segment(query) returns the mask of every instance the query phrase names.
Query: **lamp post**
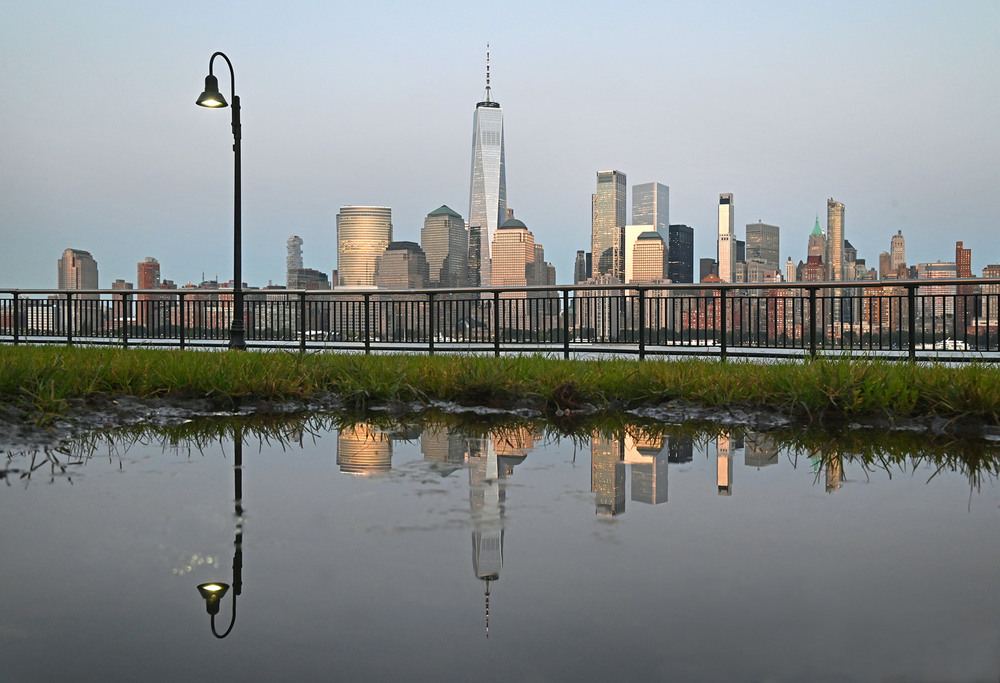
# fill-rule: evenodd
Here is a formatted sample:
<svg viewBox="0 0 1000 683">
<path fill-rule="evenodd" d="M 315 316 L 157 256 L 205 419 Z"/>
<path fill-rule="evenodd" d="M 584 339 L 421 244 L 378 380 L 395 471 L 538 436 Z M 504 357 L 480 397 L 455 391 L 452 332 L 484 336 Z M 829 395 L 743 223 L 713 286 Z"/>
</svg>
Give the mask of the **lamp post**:
<svg viewBox="0 0 1000 683">
<path fill-rule="evenodd" d="M 241 140 L 240 101 L 235 92 L 235 79 L 232 64 L 228 57 L 222 52 L 216 52 L 210 57 L 209 72 L 205 79 L 205 90 L 195 102 L 200 106 L 215 108 L 223 108 L 229 106 L 219 89 L 218 80 L 213 73 L 213 64 L 216 57 L 222 57 L 228 65 L 231 77 L 232 117 L 232 130 L 234 138 L 235 170 L 234 195 L 234 265 L 233 310 L 230 329 L 229 349 L 246 350 L 241 264 Z"/>
<path fill-rule="evenodd" d="M 219 613 L 221 600 L 230 588 L 229 584 L 218 582 L 204 583 L 197 586 L 199 593 L 206 603 L 206 609 L 210 617 L 211 630 L 217 639 L 225 638 L 232 631 L 236 617 L 236 597 L 242 593 L 242 568 L 243 564 L 242 553 L 243 521 L 242 492 L 242 447 L 243 433 L 242 426 L 237 426 L 234 435 L 234 478 L 236 529 L 232 570 L 233 592 L 230 624 L 224 633 L 218 633 L 215 622 L 215 617 Z"/>
</svg>

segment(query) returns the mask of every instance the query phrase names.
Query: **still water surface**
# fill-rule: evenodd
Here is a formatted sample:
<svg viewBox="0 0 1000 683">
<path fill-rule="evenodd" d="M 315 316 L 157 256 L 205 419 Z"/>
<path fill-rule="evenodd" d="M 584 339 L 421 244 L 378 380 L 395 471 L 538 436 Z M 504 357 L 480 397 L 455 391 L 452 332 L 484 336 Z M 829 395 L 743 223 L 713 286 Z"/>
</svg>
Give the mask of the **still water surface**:
<svg viewBox="0 0 1000 683">
<path fill-rule="evenodd" d="M 947 456 L 853 455 L 834 441 L 807 447 L 752 433 L 631 426 L 569 438 L 525 423 L 463 430 L 438 424 L 377 425 L 337 421 L 255 429 L 251 423 L 204 424 L 184 433 L 127 432 L 80 440 L 61 453 L 8 453 L 0 499 L 0 679 L 7 681 L 97 680 L 400 680 L 561 681 L 565 680 L 800 681 L 846 680 L 995 681 L 1000 677 L 1000 497 L 995 454 L 986 453 L 971 467 Z M 231 584 L 213 621 L 197 588 L 208 581 Z"/>
</svg>

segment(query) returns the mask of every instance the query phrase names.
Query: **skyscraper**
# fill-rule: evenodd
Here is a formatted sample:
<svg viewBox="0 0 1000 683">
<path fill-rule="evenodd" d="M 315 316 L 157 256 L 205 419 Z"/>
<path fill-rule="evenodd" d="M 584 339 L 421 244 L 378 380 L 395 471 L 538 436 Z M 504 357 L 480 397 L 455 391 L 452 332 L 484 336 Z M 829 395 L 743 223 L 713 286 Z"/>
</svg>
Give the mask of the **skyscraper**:
<svg viewBox="0 0 1000 683">
<path fill-rule="evenodd" d="M 734 278 L 736 259 L 736 239 L 734 231 L 734 212 L 733 195 L 729 193 L 720 193 L 718 215 L 718 276 L 722 282 L 732 282 Z"/>
<path fill-rule="evenodd" d="M 746 225 L 746 259 L 748 264 L 753 259 L 759 259 L 763 261 L 765 270 L 774 271 L 780 271 L 779 259 L 780 249 L 779 235 L 780 231 L 779 227 L 758 222 Z"/>
<path fill-rule="evenodd" d="M 896 235 L 891 238 L 890 255 L 890 262 L 889 264 L 890 270 L 896 271 L 901 267 L 906 266 L 905 247 L 905 240 L 900 229 Z"/>
<path fill-rule="evenodd" d="M 444 205 L 426 215 L 421 233 L 421 246 L 426 256 L 429 272 L 429 286 L 454 287 L 464 286 L 467 282 L 469 246 L 469 237 L 462 216 L 449 207 Z"/>
<path fill-rule="evenodd" d="M 632 220 L 632 225 L 652 225 L 660 235 L 665 245 L 669 243 L 669 187 L 656 182 L 633 185 Z"/>
<path fill-rule="evenodd" d="M 381 289 L 418 289 L 426 287 L 428 278 L 428 266 L 424 251 L 415 243 L 411 241 L 398 241 L 389 243 L 385 250 L 376 260 L 375 284 Z"/>
<path fill-rule="evenodd" d="M 694 283 L 693 275 L 694 271 L 694 229 L 686 225 L 677 224 L 669 226 L 668 253 L 667 252 L 668 264 L 667 278 L 672 282 L 681 283 Z"/>
<path fill-rule="evenodd" d="M 808 239 L 808 244 L 807 259 L 814 256 L 819 258 L 819 261 L 824 263 L 827 258 L 827 239 L 820 225 L 817 214 L 813 230 Z"/>
<path fill-rule="evenodd" d="M 579 284 L 587 280 L 590 276 L 590 270 L 587 266 L 586 252 L 582 250 L 578 250 L 576 253 L 576 257 L 574 265 L 574 279 L 573 284 Z"/>
<path fill-rule="evenodd" d="M 827 242 L 828 255 L 827 262 L 829 270 L 829 279 L 833 281 L 844 281 L 844 260 L 843 255 L 845 234 L 844 233 L 844 217 L 845 209 L 844 204 L 829 198 L 828 203 Z"/>
<path fill-rule="evenodd" d="M 377 257 L 381 256 L 392 239 L 391 207 L 359 206 L 342 206 L 337 218 L 338 285 L 348 287 L 374 287 L 374 278 Z"/>
<path fill-rule="evenodd" d="M 66 249 L 57 263 L 57 287 L 62 290 L 85 289 L 98 289 L 98 264 L 89 251 L 74 249 Z M 87 295 L 96 297 L 98 295 Z"/>
<path fill-rule="evenodd" d="M 303 243 L 301 237 L 294 235 L 288 238 L 286 245 L 286 284 L 290 289 L 292 286 L 291 281 L 294 279 L 292 273 L 294 270 L 303 268 L 302 251 L 301 247 Z"/>
<path fill-rule="evenodd" d="M 499 103 L 491 100 L 489 53 L 487 45 L 486 91 L 485 99 L 477 104 L 474 116 L 474 123 L 470 189 L 469 223 L 471 236 L 474 227 L 478 236 L 477 245 L 470 245 L 470 254 L 478 257 L 476 262 L 470 264 L 470 271 L 479 281 L 471 283 L 475 286 L 491 286 L 490 250 L 495 232 L 504 220 L 506 213 L 506 194 L 504 148 L 503 113 Z M 478 245 L 478 254 L 474 254 L 472 249 Z"/>
<path fill-rule="evenodd" d="M 499 287 L 522 287 L 527 285 L 528 266 L 534 263 L 535 255 L 535 246 L 534 237 L 521 220 L 513 218 L 505 221 L 494 237 L 493 245 L 494 255 L 493 284 Z"/>
<path fill-rule="evenodd" d="M 137 263 L 137 290 L 159 289 L 161 276 L 160 269 L 160 265 L 156 259 L 152 257 L 145 257 L 144 261 Z"/>
<path fill-rule="evenodd" d="M 620 283 L 624 276 L 624 260 L 622 251 L 626 216 L 627 187 L 625 174 L 615 170 L 597 172 L 597 191 L 592 197 L 592 278 L 602 275 L 614 276 Z"/>
<path fill-rule="evenodd" d="M 666 262 L 666 248 L 662 238 L 658 232 L 650 230 L 639 234 L 631 247 L 632 253 L 630 261 L 630 275 L 626 282 L 645 283 L 654 283 L 663 281 Z"/>
</svg>

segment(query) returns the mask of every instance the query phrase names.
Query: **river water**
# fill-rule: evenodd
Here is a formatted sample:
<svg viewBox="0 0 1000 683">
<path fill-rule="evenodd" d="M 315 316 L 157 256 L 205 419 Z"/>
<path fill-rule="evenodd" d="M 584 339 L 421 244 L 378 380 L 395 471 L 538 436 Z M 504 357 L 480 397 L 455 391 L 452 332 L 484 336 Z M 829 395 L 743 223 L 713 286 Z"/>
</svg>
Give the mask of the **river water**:
<svg viewBox="0 0 1000 683">
<path fill-rule="evenodd" d="M 996 443 L 939 443 L 918 435 L 780 433 L 762 434 L 710 425 L 613 424 L 561 431 L 525 421 L 456 424 L 453 419 L 355 421 L 340 415 L 281 421 L 200 420 L 162 429 L 132 428 L 78 438 L 59 451 L 7 454 L 0 484 L 0 679 L 5 681 L 106 680 L 709 681 L 996 681 L 1000 675 L 1000 492 Z M 197 586 L 212 582 L 229 584 L 220 600 L 202 598 Z"/>
</svg>

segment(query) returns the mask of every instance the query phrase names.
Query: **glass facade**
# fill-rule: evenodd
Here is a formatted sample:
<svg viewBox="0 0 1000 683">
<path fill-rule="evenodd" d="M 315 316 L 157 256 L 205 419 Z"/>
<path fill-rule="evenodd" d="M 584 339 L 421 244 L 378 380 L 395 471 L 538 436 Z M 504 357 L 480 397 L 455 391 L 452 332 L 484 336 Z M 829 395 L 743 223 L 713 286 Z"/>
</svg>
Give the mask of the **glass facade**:
<svg viewBox="0 0 1000 683">
<path fill-rule="evenodd" d="M 670 225 L 669 229 L 668 250 L 668 267 L 667 276 L 672 282 L 681 283 L 694 283 L 693 275 L 694 271 L 694 229 L 686 225 Z"/>
<path fill-rule="evenodd" d="M 503 113 L 499 103 L 492 101 L 488 99 L 477 104 L 474 116 L 473 144 L 470 187 L 469 226 L 479 228 L 480 233 L 478 261 L 478 267 L 469 268 L 474 272 L 478 269 L 478 285 L 487 286 L 491 284 L 490 248 L 496 231 L 506 215 L 506 193 L 504 152 Z"/>
<path fill-rule="evenodd" d="M 633 185 L 632 202 L 632 225 L 652 225 L 660 235 L 666 245 L 669 240 L 669 187 L 659 183 L 646 183 Z"/>
<path fill-rule="evenodd" d="M 765 270 L 774 271 L 779 271 L 780 245 L 779 238 L 780 228 L 776 226 L 760 223 L 746 225 L 746 256 L 748 264 L 752 258 L 763 260 Z"/>
<path fill-rule="evenodd" d="M 337 220 L 338 285 L 348 287 L 375 287 L 374 278 L 377 260 L 392 240 L 391 207 L 357 206 L 345 206 L 340 209 Z"/>
<path fill-rule="evenodd" d="M 614 170 L 597 172 L 597 191 L 592 197 L 592 277 L 596 278 L 602 274 L 617 278 L 619 282 L 623 281 L 624 275 L 623 233 L 626 221 L 626 177 L 624 173 Z"/>
</svg>

